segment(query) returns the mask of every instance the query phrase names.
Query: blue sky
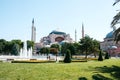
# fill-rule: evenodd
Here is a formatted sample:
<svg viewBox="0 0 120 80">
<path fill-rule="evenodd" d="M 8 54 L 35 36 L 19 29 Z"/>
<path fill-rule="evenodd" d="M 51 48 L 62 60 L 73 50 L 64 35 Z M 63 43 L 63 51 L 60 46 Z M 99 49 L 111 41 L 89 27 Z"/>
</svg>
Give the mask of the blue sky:
<svg viewBox="0 0 120 80">
<path fill-rule="evenodd" d="M 112 30 L 112 28 L 110 28 L 110 24 L 113 18 L 113 16 L 118 12 L 115 10 L 119 9 L 119 6 L 117 5 L 113 7 L 112 5 L 114 2 L 114 0 L 0 0 L 0 38 L 8 40 L 17 39 L 25 40 L 24 39 L 30 40 L 31 38 L 31 32 L 32 20 L 34 17 L 34 20 L 37 32 L 37 42 L 39 42 L 40 38 L 44 37 L 42 36 L 47 36 L 51 31 L 56 29 L 58 28 L 62 31 L 66 32 L 66 33 L 70 34 L 74 41 L 75 29 L 77 30 L 77 41 L 78 39 L 78 42 L 82 35 L 81 30 L 82 24 L 83 22 L 84 26 L 85 34 L 89 35 L 91 37 L 100 41 L 103 41 L 103 39 L 106 35 L 106 34 Z"/>
</svg>

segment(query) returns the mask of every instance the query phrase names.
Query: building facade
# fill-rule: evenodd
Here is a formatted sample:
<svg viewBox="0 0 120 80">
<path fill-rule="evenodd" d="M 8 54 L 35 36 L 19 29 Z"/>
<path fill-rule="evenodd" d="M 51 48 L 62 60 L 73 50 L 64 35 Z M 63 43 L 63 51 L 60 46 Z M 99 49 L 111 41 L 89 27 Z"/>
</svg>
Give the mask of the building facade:
<svg viewBox="0 0 120 80">
<path fill-rule="evenodd" d="M 120 43 L 119 41 L 116 45 L 116 42 L 114 40 L 113 34 L 115 30 L 114 30 L 110 32 L 109 32 L 104 39 L 104 41 L 100 43 L 100 47 L 103 51 L 107 52 L 112 56 L 120 56 Z"/>
<path fill-rule="evenodd" d="M 56 30 L 52 30 L 54 31 L 50 32 L 48 36 L 44 37 L 41 38 L 39 45 L 41 47 L 48 47 L 53 44 L 57 44 L 55 43 L 60 44 L 63 42 L 73 43 L 73 41 L 71 37 L 70 38 L 70 34 L 67 34 L 64 32 Z"/>
</svg>

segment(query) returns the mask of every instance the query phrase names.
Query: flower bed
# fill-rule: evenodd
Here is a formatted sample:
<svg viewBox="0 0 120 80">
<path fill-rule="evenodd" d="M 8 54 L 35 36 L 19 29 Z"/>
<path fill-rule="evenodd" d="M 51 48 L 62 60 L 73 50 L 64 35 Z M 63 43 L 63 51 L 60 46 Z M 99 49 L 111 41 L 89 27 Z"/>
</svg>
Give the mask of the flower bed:
<svg viewBox="0 0 120 80">
<path fill-rule="evenodd" d="M 87 60 L 85 59 L 83 60 L 72 60 L 72 62 L 87 62 Z M 58 61 L 61 62 L 63 62 L 63 60 Z"/>
<path fill-rule="evenodd" d="M 18 60 L 14 60 L 10 62 L 13 63 L 55 63 L 57 61 L 49 60 L 20 60 L 22 61 Z M 87 62 L 87 60 L 72 60 L 72 62 Z M 63 62 L 63 60 L 59 60 L 59 62 Z"/>
<path fill-rule="evenodd" d="M 85 59 L 83 60 L 72 60 L 72 62 L 87 62 L 87 60 Z"/>
</svg>

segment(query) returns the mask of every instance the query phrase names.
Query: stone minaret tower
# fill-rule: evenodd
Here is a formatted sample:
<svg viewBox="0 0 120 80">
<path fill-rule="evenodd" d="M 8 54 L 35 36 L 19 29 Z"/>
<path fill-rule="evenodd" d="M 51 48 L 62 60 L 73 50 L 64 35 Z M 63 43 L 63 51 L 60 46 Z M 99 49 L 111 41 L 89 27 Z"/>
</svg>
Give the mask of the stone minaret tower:
<svg viewBox="0 0 120 80">
<path fill-rule="evenodd" d="M 75 42 L 77 42 L 77 32 L 75 28 Z"/>
<path fill-rule="evenodd" d="M 84 38 L 84 26 L 82 22 L 82 38 Z"/>
<path fill-rule="evenodd" d="M 34 25 L 34 19 L 33 17 L 32 24 L 32 32 L 31 37 L 31 41 L 36 42 L 36 29 Z"/>
</svg>

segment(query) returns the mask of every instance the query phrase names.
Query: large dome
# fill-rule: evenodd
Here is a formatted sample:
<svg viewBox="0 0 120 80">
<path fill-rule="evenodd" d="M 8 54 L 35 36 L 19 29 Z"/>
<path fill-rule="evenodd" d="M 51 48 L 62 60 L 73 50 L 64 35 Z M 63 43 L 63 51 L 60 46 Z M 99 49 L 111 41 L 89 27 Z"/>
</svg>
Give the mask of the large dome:
<svg viewBox="0 0 120 80">
<path fill-rule="evenodd" d="M 67 34 L 65 32 L 57 31 L 58 30 L 54 30 L 49 34 L 57 34 L 62 35 Z"/>
<path fill-rule="evenodd" d="M 113 38 L 113 35 L 114 31 L 112 31 L 108 33 L 105 38 Z"/>
</svg>

